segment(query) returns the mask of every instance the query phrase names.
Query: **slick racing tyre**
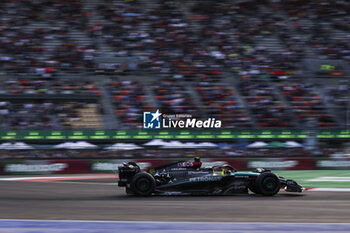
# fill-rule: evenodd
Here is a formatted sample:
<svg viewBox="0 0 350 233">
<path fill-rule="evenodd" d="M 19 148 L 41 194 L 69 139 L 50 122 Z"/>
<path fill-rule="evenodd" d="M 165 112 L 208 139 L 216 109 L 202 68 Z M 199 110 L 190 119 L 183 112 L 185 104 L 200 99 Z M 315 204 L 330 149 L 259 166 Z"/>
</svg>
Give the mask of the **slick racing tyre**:
<svg viewBox="0 0 350 233">
<path fill-rule="evenodd" d="M 137 173 L 133 178 L 130 184 L 130 188 L 132 192 L 139 196 L 147 196 L 151 195 L 154 191 L 156 184 L 154 177 L 150 174 L 145 172 L 139 172 L 141 173 Z"/>
<path fill-rule="evenodd" d="M 261 194 L 260 190 L 258 189 L 256 185 L 251 185 L 250 187 L 249 185 L 249 190 L 254 193 L 257 194 Z"/>
<path fill-rule="evenodd" d="M 126 193 L 129 195 L 135 195 L 135 194 L 130 188 L 126 188 Z"/>
<path fill-rule="evenodd" d="M 260 174 L 256 180 L 256 187 L 260 194 L 264 195 L 265 196 L 273 196 L 279 192 L 280 188 L 281 187 L 279 178 L 274 174 L 270 172 L 267 172 Z"/>
</svg>

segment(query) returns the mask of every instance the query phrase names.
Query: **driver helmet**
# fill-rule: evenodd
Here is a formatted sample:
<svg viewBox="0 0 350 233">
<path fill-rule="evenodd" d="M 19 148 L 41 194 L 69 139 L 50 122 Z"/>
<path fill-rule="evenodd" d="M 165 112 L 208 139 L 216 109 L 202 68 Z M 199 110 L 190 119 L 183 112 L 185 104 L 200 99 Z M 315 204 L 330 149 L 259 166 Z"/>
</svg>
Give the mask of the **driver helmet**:
<svg viewBox="0 0 350 233">
<path fill-rule="evenodd" d="M 196 162 L 200 162 L 200 157 L 195 157 L 194 160 Z"/>
</svg>

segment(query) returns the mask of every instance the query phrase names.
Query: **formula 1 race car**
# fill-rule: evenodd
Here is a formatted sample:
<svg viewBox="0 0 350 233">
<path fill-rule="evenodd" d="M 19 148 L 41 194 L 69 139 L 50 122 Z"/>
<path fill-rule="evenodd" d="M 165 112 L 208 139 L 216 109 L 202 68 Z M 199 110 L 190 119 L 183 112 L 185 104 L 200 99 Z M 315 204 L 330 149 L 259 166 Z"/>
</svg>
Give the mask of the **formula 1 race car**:
<svg viewBox="0 0 350 233">
<path fill-rule="evenodd" d="M 239 172 L 231 166 L 227 164 L 223 165 L 201 168 L 202 162 L 197 158 L 193 161 L 186 161 L 178 162 L 164 166 L 149 169 L 147 172 L 141 171 L 140 167 L 134 162 L 123 163 L 123 166 L 119 167 L 119 179 L 118 186 L 125 187 L 128 194 L 132 194 L 140 196 L 148 196 L 153 194 L 170 195 L 217 195 L 248 194 L 248 190 L 256 194 L 260 194 L 266 196 L 272 196 L 278 193 L 282 187 L 286 192 L 302 192 L 306 189 L 293 180 L 289 180 L 278 176 L 269 170 L 261 168 L 257 168 L 252 172 Z"/>
</svg>

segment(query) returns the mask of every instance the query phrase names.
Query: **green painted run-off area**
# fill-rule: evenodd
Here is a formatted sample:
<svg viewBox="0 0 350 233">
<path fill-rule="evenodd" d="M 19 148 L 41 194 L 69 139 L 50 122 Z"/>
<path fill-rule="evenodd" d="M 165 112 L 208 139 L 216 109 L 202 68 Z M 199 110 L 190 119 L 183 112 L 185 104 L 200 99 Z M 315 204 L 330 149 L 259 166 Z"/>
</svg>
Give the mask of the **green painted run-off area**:
<svg viewBox="0 0 350 233">
<path fill-rule="evenodd" d="M 282 176 L 288 179 L 292 179 L 296 181 L 305 187 L 313 187 L 336 188 L 350 188 L 350 170 L 277 170 L 279 171 L 274 171 L 277 175 Z"/>
</svg>

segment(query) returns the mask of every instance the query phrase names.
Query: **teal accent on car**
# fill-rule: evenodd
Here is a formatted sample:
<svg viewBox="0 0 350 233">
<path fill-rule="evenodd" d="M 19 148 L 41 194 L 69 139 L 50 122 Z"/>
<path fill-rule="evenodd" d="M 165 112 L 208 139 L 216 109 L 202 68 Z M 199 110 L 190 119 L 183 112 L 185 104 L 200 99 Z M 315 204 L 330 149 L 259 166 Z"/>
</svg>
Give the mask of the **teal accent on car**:
<svg viewBox="0 0 350 233">
<path fill-rule="evenodd" d="M 237 175 L 250 176 L 259 176 L 260 174 L 261 173 L 247 172 L 235 172 L 231 174 L 233 175 Z"/>
</svg>

